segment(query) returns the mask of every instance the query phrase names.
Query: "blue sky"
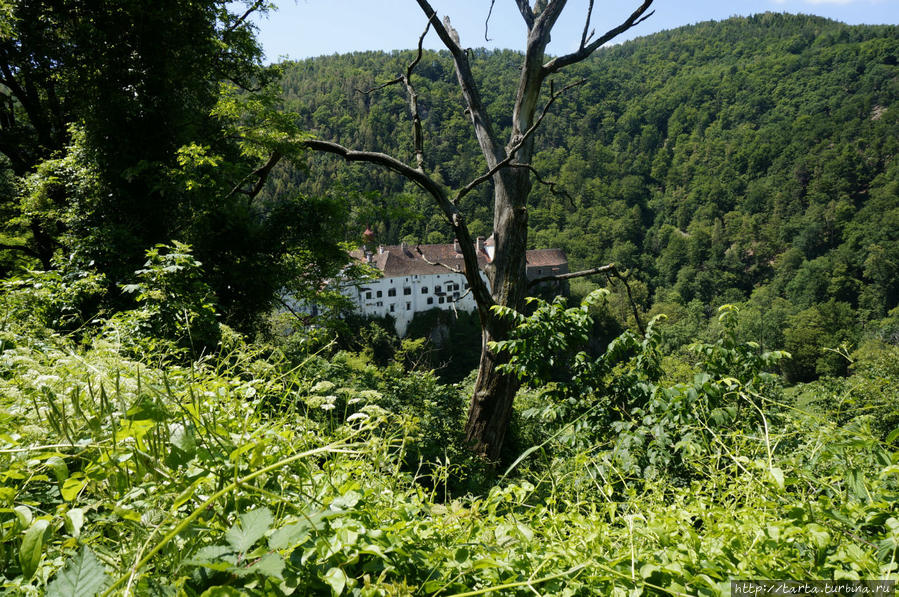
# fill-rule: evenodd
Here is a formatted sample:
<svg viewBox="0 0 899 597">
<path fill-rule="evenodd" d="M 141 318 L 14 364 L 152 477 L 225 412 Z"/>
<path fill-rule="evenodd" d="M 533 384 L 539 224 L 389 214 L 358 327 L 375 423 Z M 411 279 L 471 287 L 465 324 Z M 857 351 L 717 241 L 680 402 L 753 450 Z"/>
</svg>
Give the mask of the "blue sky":
<svg viewBox="0 0 899 597">
<path fill-rule="evenodd" d="M 277 61 L 284 57 L 295 59 L 353 51 L 405 49 L 414 47 L 425 23 L 424 17 L 414 0 L 275 0 L 280 9 L 257 21 L 260 39 L 269 61 Z M 852 24 L 899 24 L 899 0 L 655 0 L 655 15 L 621 38 L 622 40 L 705 20 L 719 20 L 735 15 L 746 15 L 769 11 L 815 14 Z M 484 40 L 484 24 L 490 4 L 489 0 L 432 0 L 432 4 L 440 16 L 449 15 L 465 46 L 522 49 L 524 39 L 524 24 L 512 0 L 496 0 L 489 31 L 490 43 Z M 580 38 L 588 0 L 570 0 L 555 30 L 549 52 L 557 54 L 571 50 Z M 596 0 L 593 23 L 598 35 L 616 25 L 639 4 L 636 0 Z M 439 41 L 432 32 L 426 41 L 426 48 L 439 49 Z"/>
</svg>

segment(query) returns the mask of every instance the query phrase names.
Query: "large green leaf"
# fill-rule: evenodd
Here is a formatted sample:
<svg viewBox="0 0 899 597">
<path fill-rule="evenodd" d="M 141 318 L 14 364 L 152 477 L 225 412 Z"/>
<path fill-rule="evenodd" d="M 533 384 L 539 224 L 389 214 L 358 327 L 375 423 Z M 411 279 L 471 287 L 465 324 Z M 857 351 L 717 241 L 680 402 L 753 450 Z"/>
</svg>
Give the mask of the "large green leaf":
<svg viewBox="0 0 899 597">
<path fill-rule="evenodd" d="M 275 578 L 279 580 L 283 580 L 283 571 L 286 565 L 284 560 L 279 554 L 273 553 L 267 553 L 251 566 L 233 571 L 238 576 L 248 576 L 254 574 L 258 574 L 265 577 Z"/>
<path fill-rule="evenodd" d="M 94 597 L 106 585 L 106 577 L 105 570 L 90 549 L 84 547 L 80 553 L 70 560 L 66 566 L 48 586 L 47 597 Z"/>
<path fill-rule="evenodd" d="M 331 587 L 333 596 L 340 596 L 343 592 L 346 585 L 347 579 L 345 572 L 341 569 L 333 566 L 324 576 L 323 579 Z"/>
<path fill-rule="evenodd" d="M 79 508 L 73 508 L 66 512 L 64 519 L 64 523 L 67 531 L 74 537 L 79 537 L 81 529 L 84 523 L 84 511 Z"/>
<path fill-rule="evenodd" d="M 64 500 L 69 501 L 73 501 L 87 484 L 89 479 L 84 478 L 80 473 L 76 473 L 71 477 L 67 478 L 60 486 L 60 492 Z"/>
<path fill-rule="evenodd" d="M 237 552 L 246 552 L 261 538 L 270 527 L 274 520 L 271 511 L 267 508 L 261 508 L 249 511 L 240 516 L 239 523 L 232 526 L 227 532 L 225 537 L 230 546 Z"/>
<path fill-rule="evenodd" d="M 24 577 L 29 580 L 34 574 L 40 562 L 44 539 L 49 526 L 49 521 L 43 519 L 39 519 L 34 521 L 25 533 L 19 553 L 19 558 Z"/>
</svg>

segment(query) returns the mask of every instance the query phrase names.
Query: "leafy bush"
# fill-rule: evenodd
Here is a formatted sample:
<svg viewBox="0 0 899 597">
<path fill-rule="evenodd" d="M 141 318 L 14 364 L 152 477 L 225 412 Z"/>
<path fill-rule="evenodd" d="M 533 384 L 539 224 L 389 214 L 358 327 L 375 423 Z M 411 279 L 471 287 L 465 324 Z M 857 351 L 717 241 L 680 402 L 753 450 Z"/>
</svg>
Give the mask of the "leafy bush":
<svg viewBox="0 0 899 597">
<path fill-rule="evenodd" d="M 143 268 L 134 272 L 138 282 L 122 286 L 123 291 L 134 295 L 139 307 L 135 309 L 116 313 L 109 321 L 108 330 L 124 343 L 138 351 L 159 352 L 162 347 L 160 342 L 169 344 L 173 352 L 183 351 L 195 358 L 217 346 L 221 332 L 217 321 L 215 307 L 211 301 L 212 292 L 203 279 L 200 263 L 192 256 L 190 246 L 173 240 L 172 245 L 158 245 L 147 251 L 147 260 Z"/>
<path fill-rule="evenodd" d="M 106 282 L 103 276 L 92 271 L 73 268 L 62 268 L 48 271 L 29 271 L 27 275 L 6 280 L 0 283 L 0 307 L 2 314 L 0 329 L 31 333 L 51 333 L 55 331 L 73 332 L 82 329 L 88 322 L 106 291 Z"/>
<path fill-rule="evenodd" d="M 692 348 L 701 358 L 699 370 L 688 383 L 665 384 L 661 380 L 662 371 L 657 318 L 651 321 L 642 340 L 629 331 L 610 342 L 605 353 L 593 358 L 583 350 L 592 321 L 588 308 L 604 295 L 596 290 L 577 308 L 565 308 L 563 298 L 550 303 L 535 298 L 536 309 L 530 317 L 506 310 L 500 312 L 517 324 L 510 340 L 494 343 L 495 350 L 508 352 L 512 358 L 505 368 L 539 389 L 521 417 L 540 421 L 546 442 L 566 446 L 554 458 L 567 458 L 573 450 L 601 450 L 601 473 L 652 479 L 664 475 L 684 481 L 696 474 L 689 463 L 698 454 L 710 453 L 716 431 L 748 429 L 765 416 L 757 402 L 762 392 L 770 398 L 779 396 L 777 376 L 764 370 L 774 368 L 785 352 L 761 352 L 756 344 L 735 341 L 737 307 L 726 305 L 719 310 L 724 336 L 713 344 L 697 343 Z"/>
</svg>

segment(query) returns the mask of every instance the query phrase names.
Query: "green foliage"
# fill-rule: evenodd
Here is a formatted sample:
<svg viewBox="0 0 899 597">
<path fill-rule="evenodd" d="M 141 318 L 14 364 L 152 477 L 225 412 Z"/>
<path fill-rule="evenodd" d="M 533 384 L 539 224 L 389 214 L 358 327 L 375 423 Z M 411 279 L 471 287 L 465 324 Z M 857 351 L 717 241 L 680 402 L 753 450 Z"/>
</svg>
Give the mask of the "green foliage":
<svg viewBox="0 0 899 597">
<path fill-rule="evenodd" d="M 513 595 L 544 594 L 724 594 L 732 577 L 870 578 L 894 573 L 899 527 L 891 504 L 897 495 L 896 455 L 871 436 L 862 420 L 843 425 L 828 415 L 793 408 L 781 410 L 768 396 L 751 396 L 769 415 L 721 425 L 707 408 L 728 382 L 711 380 L 684 388 L 666 386 L 658 393 L 683 421 L 674 448 L 689 476 L 659 467 L 656 479 L 632 479 L 622 458 L 609 456 L 622 439 L 609 438 L 571 450 L 553 440 L 526 455 L 513 471 L 518 477 L 484 485 L 474 495 L 458 496 L 416 479 L 415 440 L 437 431 L 453 390 L 398 369 L 375 370 L 378 390 L 367 385 L 368 371 L 345 358 L 313 360 L 299 369 L 248 346 L 222 360 L 160 370 L 125 359 L 112 344 L 80 350 L 59 340 L 37 344 L 19 335 L 0 355 L 0 587 L 9 595 L 119 594 L 128 583 L 135 594 L 236 595 L 432 595 L 487 590 Z M 657 435 L 673 417 L 650 403 L 641 416 Z M 431 399 L 435 418 L 416 421 L 389 412 L 393 409 L 422 413 Z M 439 476 L 455 464 L 445 461 L 430 473 Z M 622 438 L 641 433 L 639 426 L 622 432 Z"/>
<path fill-rule="evenodd" d="M 0 188 L 14 187 L 0 202 L 4 221 L 2 250 L 23 256 L 46 271 L 67 264 L 76 269 L 95 271 L 104 277 L 108 292 L 99 306 L 114 312 L 130 306 L 115 289 L 129 279 L 152 247 L 175 240 L 192 246 L 224 322 L 244 332 L 252 331 L 286 287 L 312 295 L 348 261 L 336 231 L 343 223 L 346 211 L 341 201 L 303 196 L 292 190 L 258 198 L 269 168 L 279 161 L 302 166 L 296 119 L 274 108 L 277 68 L 263 67 L 250 15 L 268 10 L 266 2 L 231 3 L 172 0 L 157 4 L 132 1 L 86 7 L 70 0 L 11 3 L 13 37 L 0 39 L 0 58 L 6 77 L 0 111 L 7 125 L 0 132 Z M 13 268 L 20 261 L 6 260 Z"/>
<path fill-rule="evenodd" d="M 132 345 L 136 351 L 163 352 L 159 342 L 169 342 L 176 352 L 183 349 L 194 359 L 217 346 L 221 335 L 210 288 L 203 280 L 200 263 L 193 257 L 190 246 L 175 241 L 170 245 L 159 245 L 147 251 L 145 268 L 135 271 L 136 283 L 122 286 L 123 292 L 133 294 L 138 305 L 136 309 L 116 313 L 109 321 L 107 334 L 114 334 L 124 345 Z"/>
<path fill-rule="evenodd" d="M 595 290 L 579 308 L 565 309 L 562 298 L 549 303 L 533 298 L 538 307 L 527 317 L 505 309 L 499 312 L 516 324 L 510 340 L 493 343 L 493 349 L 510 356 L 505 368 L 538 389 L 521 416 L 545 427 L 542 433 L 551 437 L 547 442 L 565 447 L 559 455 L 601 444 L 611 445 L 600 457 L 602 474 L 624 474 L 652 480 L 663 474 L 686 480 L 694 475 L 689 460 L 711 450 L 716 433 L 746 428 L 765 417 L 757 402 L 763 394 L 770 400 L 779 396 L 778 379 L 768 371 L 789 354 L 778 352 L 760 352 L 756 343 L 739 343 L 735 337 L 738 309 L 730 304 L 720 308 L 723 336 L 713 344 L 697 343 L 692 347 L 700 356 L 699 370 L 688 383 L 663 383 L 657 318 L 651 322 L 642 341 L 629 331 L 612 341 L 600 356 L 591 356 L 584 349 L 592 322 L 588 307 L 603 295 Z"/>
<path fill-rule="evenodd" d="M 47 587 L 47 597 L 93 597 L 101 591 L 106 583 L 106 571 L 89 548 L 85 547 L 67 563 L 65 567 Z"/>
<path fill-rule="evenodd" d="M 87 324 L 106 292 L 105 278 L 93 271 L 70 268 L 48 271 L 30 271 L 22 276 L 3 281 L 0 285 L 0 302 L 3 312 L 0 328 L 4 331 L 14 330 L 34 333 L 38 330 L 62 330 L 77 331 Z"/>
<path fill-rule="evenodd" d="M 324 327 L 279 346 L 252 344 L 216 321 L 216 307 L 231 321 L 246 322 L 291 277 L 308 290 L 339 268 L 341 218 L 368 219 L 358 198 L 380 200 L 392 216 L 372 225 L 383 238 L 440 237 L 431 212 L 410 189 L 380 173 L 352 182 L 314 163 L 308 185 L 342 182 L 350 201 L 282 195 L 286 178 L 275 177 L 271 194 L 252 202 L 231 189 L 273 150 L 289 155 L 298 123 L 274 111 L 269 99 L 226 92 L 207 76 L 211 51 L 240 83 L 258 83 L 253 36 L 223 4 L 201 3 L 163 11 L 138 3 L 84 8 L 87 21 L 66 20 L 74 4 L 0 2 L 0 48 L 39 89 L 37 115 L 57 85 L 85 125 L 68 130 L 70 115 L 1 131 L 0 148 L 23 188 L 7 232 L 38 261 L 64 244 L 67 265 L 4 282 L 0 336 L 0 592 L 11 595 L 472 595 L 727 595 L 731 578 L 885 578 L 899 572 L 899 475 L 894 247 L 895 159 L 895 54 L 893 28 L 846 28 L 824 20 L 770 15 L 700 25 L 617 46 L 581 66 L 593 86 L 548 114 L 535 164 L 581 190 L 570 212 L 536 189 L 530 209 L 534 243 L 564 245 L 576 261 L 607 257 L 648 275 L 633 287 L 640 304 L 657 303 L 644 336 L 615 327 L 629 315 L 620 289 L 580 285 L 581 305 L 533 299 L 528 314 L 498 310 L 516 331 L 492 348 L 510 357 L 505 368 L 526 383 L 517 401 L 517 454 L 501 478 L 488 477 L 463 442 L 466 384 L 445 385 L 425 370 L 432 334 L 458 347 L 456 332 L 431 334 L 446 322 L 425 320 L 415 337 L 399 342 L 386 325 L 367 325 L 340 352 Z M 358 145 L 408 141 L 409 130 L 395 126 L 404 102 L 341 91 L 371 87 L 378 72 L 405 64 L 409 56 L 365 54 L 289 66 L 288 85 L 309 85 L 308 97 L 285 99 L 330 138 L 352 127 Z M 443 55 L 426 54 L 416 75 L 433 139 L 430 166 L 451 187 L 480 171 L 466 123 L 448 93 L 453 75 Z M 517 54 L 473 50 L 474 70 L 499 87 Z M 475 229 L 490 221 L 483 188 L 463 201 Z M 65 61 L 23 60 L 22 47 L 51 58 L 72 41 L 78 69 L 65 71 Z M 783 392 L 774 370 L 779 366 L 797 379 L 845 373 Z M 100 144 L 133 117 L 147 147 L 124 137 Z M 79 110 L 108 95 L 110 119 Z M 87 326 L 104 299 L 117 313 Z M 139 32 L 123 26 L 142 14 L 150 20 Z M 340 77 L 322 72 L 328 60 L 345 68 Z M 510 98 L 484 94 L 493 111 Z M 706 304 L 729 301 L 714 319 Z M 105 81 L 96 67 L 116 58 Z M 353 126 L 350 107 L 364 117 L 364 127 Z M 125 280 L 124 296 L 103 296 Z M 107 43 L 111 30 L 125 36 L 120 45 Z M 160 45 L 142 43 L 149 32 L 160 34 Z M 868 321 L 867 340 L 853 329 Z M 671 353 L 693 340 L 690 353 Z"/>
</svg>

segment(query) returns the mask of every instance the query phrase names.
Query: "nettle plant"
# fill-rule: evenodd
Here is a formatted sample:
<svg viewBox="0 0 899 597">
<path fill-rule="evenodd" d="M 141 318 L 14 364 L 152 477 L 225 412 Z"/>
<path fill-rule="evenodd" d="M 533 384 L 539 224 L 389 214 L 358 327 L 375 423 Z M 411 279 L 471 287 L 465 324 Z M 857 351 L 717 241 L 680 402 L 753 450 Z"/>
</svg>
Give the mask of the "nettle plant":
<svg viewBox="0 0 899 597">
<path fill-rule="evenodd" d="M 665 317 L 660 315 L 648 323 L 643 338 L 628 330 L 610 342 L 603 354 L 594 357 L 586 350 L 593 321 L 590 309 L 601 305 L 608 293 L 602 289 L 589 294 L 579 307 L 568 308 L 561 297 L 551 303 L 535 298 L 529 300 L 537 307 L 529 317 L 509 309 L 496 308 L 499 315 L 512 321 L 516 328 L 509 340 L 495 343 L 494 350 L 510 355 L 506 370 L 515 374 L 536 391 L 536 401 L 521 413 L 526 424 L 541 426 L 540 435 L 549 436 L 557 451 L 595 449 L 600 446 L 603 472 L 648 479 L 664 474 L 685 478 L 692 477 L 690 460 L 714 449 L 716 429 L 730 430 L 768 424 L 759 405 L 762 393 L 779 392 L 778 377 L 767 371 L 788 354 L 781 352 L 761 352 L 754 343 L 738 343 L 735 337 L 736 307 L 727 304 L 719 310 L 724 336 L 713 344 L 694 344 L 693 349 L 700 357 L 699 370 L 690 383 L 664 383 L 661 364 L 659 324 Z"/>
</svg>

